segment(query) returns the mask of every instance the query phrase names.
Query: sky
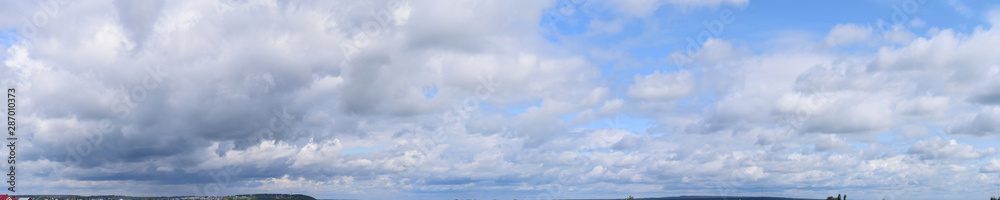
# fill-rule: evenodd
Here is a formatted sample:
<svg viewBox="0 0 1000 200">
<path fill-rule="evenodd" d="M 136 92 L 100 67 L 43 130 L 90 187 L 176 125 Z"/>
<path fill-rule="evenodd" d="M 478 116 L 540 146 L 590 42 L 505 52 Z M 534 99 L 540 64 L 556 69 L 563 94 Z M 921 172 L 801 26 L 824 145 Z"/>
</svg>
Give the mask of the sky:
<svg viewBox="0 0 1000 200">
<path fill-rule="evenodd" d="M 994 1 L 920 0 L 789 1 L 723 0 L 511 0 L 507 1 L 435 0 L 307 1 L 225 0 L 196 1 L 0 0 L 0 86 L 17 89 L 17 190 L 10 195 L 51 194 L 156 196 L 267 193 L 303 193 L 322 199 L 526 199 L 650 197 L 692 195 L 734 195 L 818 198 L 847 194 L 853 199 L 983 199 L 1000 195 L 1000 32 L 1000 4 Z"/>
</svg>

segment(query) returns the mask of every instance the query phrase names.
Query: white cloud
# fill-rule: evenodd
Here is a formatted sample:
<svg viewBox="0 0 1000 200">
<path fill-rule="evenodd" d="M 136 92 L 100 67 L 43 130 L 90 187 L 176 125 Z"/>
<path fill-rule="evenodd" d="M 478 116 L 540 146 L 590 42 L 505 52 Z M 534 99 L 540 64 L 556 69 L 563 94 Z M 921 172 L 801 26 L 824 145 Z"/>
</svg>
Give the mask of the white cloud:
<svg viewBox="0 0 1000 200">
<path fill-rule="evenodd" d="M 832 134 L 824 134 L 822 135 L 818 135 L 814 141 L 815 149 L 818 151 L 845 151 L 853 149 L 851 145 L 842 139 L 838 138 Z"/>
<path fill-rule="evenodd" d="M 938 97 L 924 96 L 899 102 L 895 106 L 895 110 L 901 114 L 910 116 L 921 117 L 929 117 L 942 116 L 946 112 L 951 109 L 948 97 Z"/>
<path fill-rule="evenodd" d="M 628 88 L 627 95 L 631 98 L 646 101 L 653 101 L 666 102 L 675 101 L 688 95 L 694 90 L 694 78 L 691 73 L 686 71 L 674 72 L 661 72 L 657 71 L 649 75 L 643 76 L 636 75 L 634 79 L 635 83 Z"/>
<path fill-rule="evenodd" d="M 692 64 L 676 70 L 666 67 L 656 58 L 623 64 L 606 61 L 630 58 L 629 46 L 676 30 L 643 20 L 641 28 L 656 29 L 609 48 L 554 42 L 538 34 L 543 11 L 552 7 L 552 1 L 447 1 L 411 2 L 392 8 L 384 1 L 326 2 L 234 1 L 232 11 L 217 14 L 210 2 L 165 1 L 151 4 L 115 2 L 69 3 L 29 45 L 14 45 L 5 52 L 0 82 L 23 89 L 24 127 L 35 135 L 24 143 L 32 152 L 24 161 L 39 168 L 25 169 L 25 180 L 55 180 L 24 185 L 35 190 L 68 188 L 65 193 L 101 192 L 168 193 L 199 186 L 213 174 L 236 167 L 229 189 L 234 192 L 294 192 L 357 198 L 440 197 L 432 195 L 500 191 L 511 196 L 540 193 L 553 186 L 571 187 L 575 198 L 607 191 L 641 194 L 710 194 L 720 183 L 742 193 L 741 187 L 756 184 L 804 196 L 833 193 L 822 188 L 889 188 L 911 182 L 914 189 L 949 188 L 957 183 L 977 181 L 981 172 L 1000 172 L 996 159 L 976 166 L 997 153 L 994 147 L 979 148 L 957 141 L 994 139 L 999 130 L 997 100 L 1000 29 L 979 27 L 969 32 L 944 28 L 920 37 L 898 26 L 881 38 L 873 38 L 871 26 L 855 24 L 838 24 L 824 34 L 783 34 L 775 43 L 709 38 Z M 731 0 L 697 1 L 608 1 L 620 16 L 590 20 L 586 39 L 629 32 L 631 24 L 668 4 L 678 7 L 746 6 L 749 1 Z M 90 137 L 70 130 L 91 130 L 103 119 L 113 120 L 114 126 L 77 165 L 65 150 L 40 147 L 85 145 Z M 392 13 L 390 26 L 381 27 L 348 62 L 340 46 L 355 44 L 381 12 Z M 119 104 L 143 86 L 148 66 L 161 66 L 167 76 L 140 101 Z M 815 48 L 855 44 L 872 50 L 845 53 L 835 48 Z M 24 14 L 17 3 L 1 7 L 6 16 Z M 859 190 L 859 196 L 876 196 L 877 190 Z M 122 104 L 132 109 L 127 117 L 119 117 Z M 427 87 L 437 91 L 433 98 L 425 97 Z M 3 17 L 0 26 L 12 28 L 11 21 Z M 882 141 L 884 133 L 893 137 L 890 145 Z M 909 26 L 920 27 L 923 22 L 915 18 Z M 631 131 L 650 126 L 645 133 Z"/>
<path fill-rule="evenodd" d="M 1000 105 L 1000 67 L 994 67 L 987 73 L 988 75 L 985 82 L 976 88 L 968 99 L 971 102 L 982 104 L 991 105 Z"/>
<path fill-rule="evenodd" d="M 1000 118 L 1000 107 L 994 106 L 986 106 L 981 109 L 973 118 L 962 121 L 952 128 L 951 132 L 958 134 L 983 135 L 989 135 L 1000 134 L 1000 124 L 996 123 Z"/>
<path fill-rule="evenodd" d="M 993 173 L 1000 172 L 1000 159 L 991 159 L 988 164 L 984 165 L 980 170 L 982 172 Z"/>
<path fill-rule="evenodd" d="M 916 28 L 921 28 L 925 26 L 926 24 L 926 22 L 925 22 L 919 18 L 914 18 L 914 19 L 910 21 L 908 26 Z"/>
<path fill-rule="evenodd" d="M 1000 9 L 995 9 L 988 11 L 985 15 L 985 20 L 991 24 L 989 25 L 995 26 L 1000 25 Z"/>
<path fill-rule="evenodd" d="M 722 5 L 745 6 L 749 4 L 750 0 L 625 0 L 621 1 L 616 1 L 612 3 L 618 11 L 627 16 L 642 17 L 648 17 L 659 8 L 664 5 L 675 5 L 682 8 L 693 7 L 701 7 L 705 6 L 710 7 L 717 7 Z"/>
<path fill-rule="evenodd" d="M 947 0 L 947 4 L 952 7 L 957 12 L 967 17 L 971 17 L 973 14 L 971 9 L 966 5 L 962 2 L 958 0 Z"/>
<path fill-rule="evenodd" d="M 824 39 L 827 45 L 834 46 L 838 46 L 851 44 L 860 42 L 868 40 L 871 36 L 873 31 L 871 27 L 856 25 L 858 24 L 838 24 L 831 29 L 827 36 Z"/>
<path fill-rule="evenodd" d="M 976 159 L 994 155 L 997 153 L 996 148 L 991 147 L 984 149 L 974 149 L 974 147 L 968 144 L 957 143 L 956 139 L 946 140 L 936 136 L 928 139 L 918 141 L 907 150 L 907 153 L 918 155 L 920 158 L 930 160 L 955 160 Z"/>
</svg>

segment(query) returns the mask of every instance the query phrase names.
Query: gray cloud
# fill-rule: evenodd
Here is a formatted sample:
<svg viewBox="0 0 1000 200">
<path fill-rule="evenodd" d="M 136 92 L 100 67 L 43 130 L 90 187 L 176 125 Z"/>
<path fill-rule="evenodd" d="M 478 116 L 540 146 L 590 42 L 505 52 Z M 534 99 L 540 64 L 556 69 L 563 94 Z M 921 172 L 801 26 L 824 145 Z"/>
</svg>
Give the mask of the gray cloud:
<svg viewBox="0 0 1000 200">
<path fill-rule="evenodd" d="M 985 29 L 963 36 L 948 29 L 903 44 L 837 31 L 807 50 L 778 48 L 759 51 L 739 42 L 710 38 L 692 66 L 678 70 L 655 68 L 652 73 L 608 72 L 601 61 L 575 53 L 575 46 L 557 43 L 539 34 L 541 17 L 558 2 L 401 1 L 315 2 L 284 1 L 152 2 L 105 1 L 58 3 L 60 11 L 32 37 L 7 49 L 0 65 L 0 82 L 24 91 L 19 98 L 25 132 L 23 158 L 26 180 L 54 180 L 24 183 L 28 191 L 99 194 L 195 195 L 223 174 L 229 178 L 221 193 L 297 192 L 326 197 L 345 195 L 380 198 L 429 197 L 490 191 L 517 198 L 544 194 L 556 186 L 571 190 L 555 198 L 600 195 L 599 190 L 646 194 L 717 194 L 726 189 L 741 195 L 757 184 L 787 194 L 824 194 L 839 188 L 889 188 L 912 182 L 914 189 L 939 188 L 975 181 L 978 174 L 997 172 L 996 159 L 972 168 L 969 163 L 994 157 L 997 149 L 959 140 L 991 138 L 999 131 L 995 92 L 997 30 Z M 634 13 L 627 18 L 646 18 L 661 5 L 702 6 L 746 6 L 747 1 L 619 2 L 605 9 Z M 887 47 L 860 55 L 835 54 L 826 43 L 864 42 Z M 3 16 L 25 17 L 42 8 L 29 3 L 3 1 Z M 596 36 L 584 34 L 557 38 L 567 43 Z M 579 13 L 604 7 L 602 2 L 579 6 Z M 0 26 L 17 28 L 19 22 L 3 17 Z M 876 190 L 860 190 L 860 195 L 879 196 Z M 879 136 L 889 133 L 891 145 Z M 943 161 L 952 165 L 937 165 L 928 161 Z"/>
<path fill-rule="evenodd" d="M 974 147 L 970 145 L 957 143 L 955 139 L 949 140 L 945 140 L 939 137 L 933 137 L 925 140 L 921 140 L 917 142 L 907 150 L 907 153 L 920 155 L 919 158 L 931 160 L 976 159 L 994 155 L 998 152 L 996 149 L 992 147 L 984 149 L 974 149 Z"/>
</svg>

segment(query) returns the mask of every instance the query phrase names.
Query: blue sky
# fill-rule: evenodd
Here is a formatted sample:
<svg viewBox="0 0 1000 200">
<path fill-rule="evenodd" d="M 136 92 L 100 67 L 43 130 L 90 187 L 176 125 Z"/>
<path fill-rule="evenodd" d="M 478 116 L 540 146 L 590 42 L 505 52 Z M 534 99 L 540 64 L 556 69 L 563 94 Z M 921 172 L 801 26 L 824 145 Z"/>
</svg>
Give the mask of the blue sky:
<svg viewBox="0 0 1000 200">
<path fill-rule="evenodd" d="M 866 1 L 641 0 L 457 1 L 145 1 L 32 2 L 0 0 L 1 85 L 18 89 L 20 142 L 18 194 L 143 195 L 224 195 L 254 193 L 300 193 L 322 198 L 385 199 L 534 199 L 649 197 L 692 195 L 758 195 L 815 198 L 844 194 L 861 199 L 987 199 L 1000 185 L 1000 55 L 999 4 L 989 1 L 870 0 Z"/>
</svg>

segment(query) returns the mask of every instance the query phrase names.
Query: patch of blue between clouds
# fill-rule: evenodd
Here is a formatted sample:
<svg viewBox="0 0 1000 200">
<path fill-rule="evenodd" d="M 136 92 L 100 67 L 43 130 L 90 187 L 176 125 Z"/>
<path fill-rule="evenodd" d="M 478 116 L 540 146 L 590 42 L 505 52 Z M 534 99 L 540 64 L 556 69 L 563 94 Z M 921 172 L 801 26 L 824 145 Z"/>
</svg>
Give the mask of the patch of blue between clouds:
<svg viewBox="0 0 1000 200">
<path fill-rule="evenodd" d="M 433 99 L 438 93 L 438 87 L 432 85 L 430 86 L 426 86 L 422 88 L 422 92 L 426 99 Z"/>
<path fill-rule="evenodd" d="M 579 113 L 574 112 L 573 113 L 569 113 L 565 114 L 559 116 L 561 120 L 568 122 L 574 119 L 578 114 Z"/>
<path fill-rule="evenodd" d="M 514 116 L 519 115 L 525 112 L 530 108 L 535 107 L 539 107 L 541 104 L 543 100 L 541 99 L 537 99 L 539 100 L 534 100 L 534 102 L 529 105 L 523 106 L 509 106 L 503 111 L 509 114 L 516 115 Z"/>
<path fill-rule="evenodd" d="M 7 31 L 0 31 L 0 45 L 3 49 L 3 51 L 0 51 L 3 55 L 0 55 L 0 60 L 6 60 L 7 57 L 6 50 L 19 41 L 18 37 L 16 34 L 16 30 L 11 30 Z"/>
<path fill-rule="evenodd" d="M 581 13 L 585 0 L 559 0 L 555 6 L 555 7 L 545 10 L 539 23 L 542 28 L 543 32 L 548 32 L 542 34 L 549 42 L 560 43 L 557 35 L 577 35 L 585 33 L 590 22 L 590 18 L 584 14 Z"/>
<path fill-rule="evenodd" d="M 648 134 L 646 130 L 650 128 L 655 126 L 656 124 L 650 120 L 646 119 L 638 118 L 634 118 L 625 114 L 622 114 L 611 117 L 603 118 L 594 120 L 587 124 L 577 128 L 598 129 L 618 129 L 625 130 L 631 132 L 635 134 Z"/>
<path fill-rule="evenodd" d="M 857 149 L 866 149 L 871 144 L 859 142 L 848 141 L 848 143 L 852 146 Z M 841 139 L 843 139 L 842 137 Z M 812 147 L 814 147 L 813 145 Z"/>
<path fill-rule="evenodd" d="M 506 112 L 513 115 L 519 115 L 527 111 L 528 107 L 513 107 L 505 109 L 505 113 Z"/>
<path fill-rule="evenodd" d="M 892 143 L 895 138 L 895 137 L 893 134 L 889 133 L 882 133 L 884 134 L 879 134 L 877 137 L 878 142 L 885 143 Z"/>
<path fill-rule="evenodd" d="M 599 64 L 603 80 L 611 80 L 609 87 L 623 89 L 634 83 L 633 76 L 645 76 L 656 72 L 673 73 L 691 66 L 674 66 L 668 56 L 673 52 L 683 52 L 689 46 L 688 38 L 699 40 L 698 35 L 710 29 L 704 23 L 719 19 L 722 12 L 730 11 L 735 19 L 732 23 L 725 24 L 719 34 L 711 37 L 733 42 L 736 48 L 750 47 L 752 52 L 759 54 L 770 50 L 752 48 L 763 46 L 777 35 L 806 33 L 805 38 L 819 43 L 831 29 L 839 24 L 855 24 L 872 28 L 872 37 L 879 37 L 883 34 L 877 24 L 881 20 L 891 26 L 895 12 L 894 7 L 899 1 L 879 2 L 857 2 L 866 5 L 842 4 L 835 2 L 781 2 L 753 1 L 746 7 L 727 5 L 716 8 L 679 8 L 667 5 L 656 10 L 652 17 L 661 30 L 653 35 L 664 39 L 653 42 L 657 44 L 621 45 L 627 39 L 638 37 L 650 37 L 642 32 L 651 26 L 636 19 L 616 18 L 613 10 L 584 5 L 585 0 L 559 0 L 556 6 L 546 11 L 539 23 L 544 37 L 553 43 L 561 44 L 560 38 L 573 37 L 586 37 L 581 41 L 584 48 L 579 48 L 582 54 L 592 61 L 600 60 L 587 53 L 592 49 L 607 49 L 625 52 L 626 59 L 630 59 L 639 66 L 628 66 L 619 60 Z M 926 32 L 931 27 L 952 28 L 958 33 L 972 32 L 974 25 L 962 26 L 941 26 L 955 22 L 968 21 L 970 17 L 957 12 L 945 2 L 927 1 L 915 13 L 896 16 L 904 26 L 918 35 L 932 36 Z M 719 99 L 714 91 L 700 91 L 692 96 L 681 99 L 676 106 L 688 109 L 702 109 Z M 621 32 L 608 34 L 586 35 L 591 22 L 623 20 Z M 623 114 L 618 120 L 625 130 L 637 133 L 644 133 L 646 129 L 656 124 L 644 119 L 636 119 Z M 850 54 L 870 54 L 878 51 L 863 43 L 837 47 L 837 52 L 853 52 Z M 597 119 L 579 128 L 608 128 L 604 119 Z M 977 13 L 984 13 L 987 8 L 979 5 L 989 2 L 964 2 Z M 527 111 L 532 106 L 505 108 L 506 113 L 518 115 Z M 890 143 L 897 139 L 891 134 L 881 134 L 876 137 L 879 142 Z M 988 148 L 991 144 L 975 141 L 964 141 L 979 148 Z M 926 24 L 921 27 L 910 27 L 909 23 L 918 18 Z M 945 135 L 942 129 L 930 130 L 928 137 Z M 566 114 L 559 117 L 569 121 L 576 114 Z M 771 14 L 778 12 L 798 17 L 790 18 Z M 699 70 L 693 70 L 696 80 L 701 78 Z M 854 147 L 865 147 L 869 145 L 851 142 Z M 852 13 L 835 13 L 843 10 L 860 10 Z M 624 92 L 612 95 L 626 99 Z"/>
</svg>

